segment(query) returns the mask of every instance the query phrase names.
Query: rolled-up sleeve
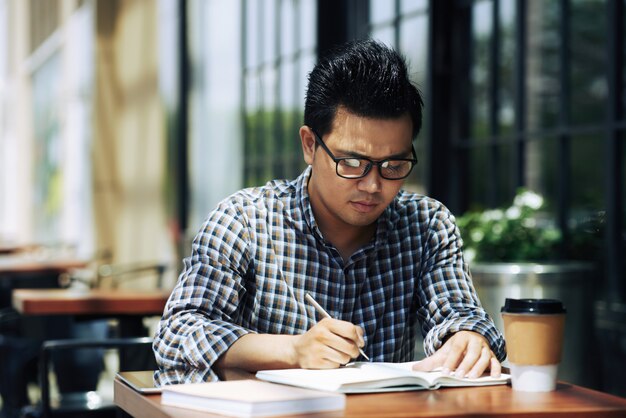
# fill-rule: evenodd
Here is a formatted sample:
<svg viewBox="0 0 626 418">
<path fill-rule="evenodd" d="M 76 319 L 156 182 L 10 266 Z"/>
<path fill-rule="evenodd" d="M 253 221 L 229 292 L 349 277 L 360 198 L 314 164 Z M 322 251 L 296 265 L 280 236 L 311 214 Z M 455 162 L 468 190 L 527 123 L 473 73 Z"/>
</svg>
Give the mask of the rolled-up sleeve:
<svg viewBox="0 0 626 418">
<path fill-rule="evenodd" d="M 165 308 L 163 316 L 158 325 L 153 345 L 156 359 L 159 366 L 166 369 L 208 369 L 238 339 L 250 331 L 241 326 L 242 303 L 246 290 L 243 282 L 249 261 L 248 244 L 248 229 L 242 215 L 229 206 L 222 206 L 212 212 L 193 242 L 191 256 L 185 259 L 183 270 Z"/>
<path fill-rule="evenodd" d="M 453 216 L 443 206 L 432 216 L 423 253 L 424 257 L 420 282 L 418 315 L 422 320 L 423 331 L 425 331 L 424 348 L 426 354 L 431 355 L 442 346 L 447 337 L 460 330 L 474 331 L 484 336 L 499 361 L 506 359 L 506 352 L 504 338 L 491 319 L 482 307 L 471 280 L 468 267 L 463 258 L 461 237 Z"/>
</svg>

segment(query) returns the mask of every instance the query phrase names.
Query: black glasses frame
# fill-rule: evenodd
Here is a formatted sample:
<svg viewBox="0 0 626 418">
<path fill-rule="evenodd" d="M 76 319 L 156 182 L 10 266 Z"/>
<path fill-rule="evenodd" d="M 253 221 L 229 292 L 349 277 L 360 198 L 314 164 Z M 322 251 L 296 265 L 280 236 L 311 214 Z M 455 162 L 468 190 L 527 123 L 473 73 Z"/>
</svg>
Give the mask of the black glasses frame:
<svg viewBox="0 0 626 418">
<path fill-rule="evenodd" d="M 379 175 L 383 178 L 389 180 L 400 180 L 409 176 L 418 161 L 414 147 L 412 146 L 412 154 L 413 158 L 409 159 L 397 158 L 391 158 L 375 161 L 365 157 L 336 157 L 326 145 L 318 134 L 312 129 L 317 145 L 318 143 L 336 164 L 336 174 L 340 177 L 348 179 L 358 179 L 366 176 L 374 165 L 378 167 Z M 411 163 L 411 167 L 405 176 L 390 178 L 384 175 L 382 171 L 382 165 L 389 161 L 406 161 Z M 367 161 L 368 163 L 363 172 L 360 176 L 346 176 L 339 173 L 339 162 L 346 160 L 354 160 L 354 159 Z"/>
</svg>

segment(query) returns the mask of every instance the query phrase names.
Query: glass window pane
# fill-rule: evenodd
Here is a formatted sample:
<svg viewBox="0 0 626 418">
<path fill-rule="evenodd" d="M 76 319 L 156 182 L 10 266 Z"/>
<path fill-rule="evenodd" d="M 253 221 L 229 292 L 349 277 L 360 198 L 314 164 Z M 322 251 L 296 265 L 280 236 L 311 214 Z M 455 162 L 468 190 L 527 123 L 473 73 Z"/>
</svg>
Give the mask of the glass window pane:
<svg viewBox="0 0 626 418">
<path fill-rule="evenodd" d="M 393 19 L 395 15 L 395 1 L 383 0 L 370 0 L 370 22 L 375 25 L 379 23 L 389 21 Z"/>
<path fill-rule="evenodd" d="M 281 123 L 279 136 L 283 139 L 283 144 L 280 151 L 284 154 L 292 154 L 295 147 L 295 141 L 292 140 L 299 127 L 295 125 L 294 113 L 296 112 L 297 107 L 303 105 L 295 101 L 298 97 L 296 90 L 296 70 L 295 62 L 291 61 L 287 61 L 280 67 L 280 119 Z"/>
<path fill-rule="evenodd" d="M 313 68 L 316 62 L 317 58 L 315 54 L 311 53 L 306 53 L 308 54 L 303 55 L 300 61 L 300 67 L 299 65 L 300 75 L 299 73 L 300 86 L 298 92 L 299 93 L 298 100 L 299 110 L 300 108 L 303 114 L 305 99 L 306 88 L 308 83 L 308 74 Z"/>
<path fill-rule="evenodd" d="M 428 17 L 424 15 L 402 21 L 400 28 L 400 52 L 405 55 L 409 63 L 412 80 L 425 90 L 428 73 Z"/>
<path fill-rule="evenodd" d="M 542 195 L 545 200 L 545 205 L 548 209 L 553 208 L 558 199 L 559 192 L 558 187 L 558 174 L 562 165 L 560 159 L 557 138 L 551 136 L 549 137 L 537 138 L 529 140 L 525 143 L 525 161 L 526 165 L 525 174 L 525 184 L 528 189 Z"/>
<path fill-rule="evenodd" d="M 469 172 L 472 174 L 470 178 L 469 185 L 470 189 L 469 196 L 473 206 L 485 208 L 489 207 L 488 198 L 488 192 L 489 188 L 488 181 L 490 177 L 488 174 L 488 147 L 482 146 L 478 146 L 470 149 L 469 160 Z"/>
<path fill-rule="evenodd" d="M 427 93 L 428 61 L 428 19 L 427 15 L 416 15 L 415 17 L 402 21 L 400 25 L 400 51 L 407 59 L 409 67 L 409 71 L 412 82 L 416 84 L 422 94 Z M 415 143 L 416 152 L 418 156 L 418 164 L 414 169 L 411 175 L 407 180 L 406 188 L 422 193 L 426 193 L 426 183 L 427 175 L 430 165 L 430 160 L 426 158 L 427 150 L 425 142 L 428 137 L 427 119 L 424 114 L 422 129 Z M 423 97 L 424 102 L 427 103 L 427 98 Z"/>
<path fill-rule="evenodd" d="M 570 112 L 573 124 L 580 125 L 605 122 L 606 117 L 608 89 L 607 90 L 606 69 L 608 64 L 606 60 L 606 51 L 604 47 L 607 43 L 606 5 L 602 2 L 577 0 L 572 2 L 571 13 L 571 56 L 572 60 L 570 68 L 571 104 Z"/>
<path fill-rule="evenodd" d="M 317 14 L 316 0 L 301 0 L 298 4 L 298 11 L 300 14 L 300 26 L 301 30 L 300 35 L 301 49 L 308 49 L 316 47 L 316 38 L 317 32 L 316 28 Z"/>
<path fill-rule="evenodd" d="M 265 66 L 262 75 L 262 82 L 261 89 L 263 108 L 267 110 L 272 110 L 276 107 L 277 99 L 276 95 L 277 89 L 277 70 L 270 66 Z"/>
<path fill-rule="evenodd" d="M 496 206 L 505 206 L 509 204 L 515 193 L 516 182 L 514 176 L 516 148 L 515 144 L 506 143 L 497 147 L 496 151 L 497 153 L 494 182 L 496 199 Z"/>
<path fill-rule="evenodd" d="M 246 109 L 246 112 L 254 112 L 258 109 L 260 101 L 259 87 L 259 83 L 258 78 L 255 73 L 251 73 L 246 76 L 244 81 L 245 83 L 245 101 L 244 105 Z"/>
<path fill-rule="evenodd" d="M 509 204 L 514 193 L 514 179 L 513 175 L 515 148 L 514 144 L 497 145 L 495 149 L 489 145 L 482 145 L 471 148 L 469 155 L 470 164 L 469 171 L 472 174 L 469 182 L 470 186 L 470 200 L 473 206 L 480 208 L 492 208 L 504 206 Z"/>
<path fill-rule="evenodd" d="M 401 0 L 400 7 L 400 14 L 403 15 L 411 12 L 422 11 L 426 11 L 428 8 L 428 0 Z M 392 3 L 391 1 L 388 3 Z"/>
<path fill-rule="evenodd" d="M 604 177 L 606 172 L 605 167 L 601 162 L 604 155 L 604 148 L 597 143 L 603 140 L 604 135 L 590 135 L 573 138 L 571 158 L 572 175 L 570 191 L 571 197 L 569 204 L 570 208 L 568 223 L 570 238 L 568 249 L 573 258 L 587 260 L 596 260 L 600 255 L 599 251 L 603 244 L 604 238 L 602 234 L 593 230 L 599 227 L 600 213 L 605 211 Z M 599 163 L 590 164 L 591 160 Z"/>
<path fill-rule="evenodd" d="M 371 33 L 371 37 L 376 40 L 380 41 L 390 46 L 395 47 L 395 38 L 394 31 L 393 27 L 383 27 L 381 28 L 375 28 Z"/>
<path fill-rule="evenodd" d="M 276 0 L 262 0 L 263 10 L 262 16 L 263 20 L 262 24 L 263 32 L 263 43 L 262 47 L 263 53 L 263 63 L 267 64 L 273 61 L 276 57 L 277 52 L 276 49 L 277 32 L 276 27 Z"/>
<path fill-rule="evenodd" d="M 472 9 L 472 26 L 473 60 L 471 72 L 471 101 L 470 108 L 472 112 L 470 133 L 472 138 L 480 140 L 489 137 L 489 80 L 489 49 L 493 30 L 492 11 L 492 3 L 483 1 L 475 3 Z"/>
<path fill-rule="evenodd" d="M 526 63 L 527 79 L 526 83 L 527 89 L 527 125 L 530 130 L 554 127 L 558 123 L 560 86 L 559 50 L 562 46 L 559 31 L 559 2 L 551 1 L 534 0 L 527 3 L 527 30 L 528 34 Z"/>
<path fill-rule="evenodd" d="M 573 212 L 595 210 L 604 206 L 603 187 L 603 175 L 604 165 L 600 163 L 604 158 L 604 147 L 597 144 L 603 141 L 603 135 L 588 135 L 573 138 L 571 144 L 571 184 L 576 186 L 571 188 L 571 207 Z"/>
<path fill-rule="evenodd" d="M 260 29 L 259 26 L 259 0 L 248 0 L 246 4 L 245 15 L 245 21 L 246 23 L 243 29 L 245 32 L 245 45 L 246 51 L 245 50 L 246 67 L 255 67 L 259 65 L 260 61 L 259 54 L 261 49 L 259 43 L 260 38 L 259 33 Z"/>
<path fill-rule="evenodd" d="M 297 103 L 296 102 L 297 95 L 295 89 L 296 71 L 295 62 L 291 60 L 282 63 L 279 69 L 280 73 L 280 107 L 285 110 L 289 109 L 290 110 L 301 104 Z"/>
<path fill-rule="evenodd" d="M 515 67 L 516 47 L 515 36 L 516 32 L 515 23 L 515 5 L 514 0 L 501 0 L 500 3 L 500 62 L 499 75 L 500 81 L 499 100 L 498 119 L 501 135 L 505 135 L 509 134 L 513 131 L 515 120 L 515 110 L 514 106 L 515 94 Z"/>
<path fill-rule="evenodd" d="M 281 7 L 280 14 L 281 23 L 280 36 L 281 50 L 280 54 L 284 56 L 292 54 L 297 50 L 296 39 L 296 35 L 294 32 L 294 23 L 296 19 L 295 9 L 295 5 L 293 1 L 281 1 L 280 6 Z"/>
</svg>

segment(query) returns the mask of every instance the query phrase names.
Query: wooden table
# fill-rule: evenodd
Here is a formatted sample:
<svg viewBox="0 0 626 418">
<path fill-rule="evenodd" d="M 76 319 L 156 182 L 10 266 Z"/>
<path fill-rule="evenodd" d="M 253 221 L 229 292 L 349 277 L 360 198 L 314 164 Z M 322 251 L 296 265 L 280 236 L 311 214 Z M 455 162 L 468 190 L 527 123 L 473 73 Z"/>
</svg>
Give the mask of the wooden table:
<svg viewBox="0 0 626 418">
<path fill-rule="evenodd" d="M 12 254 L 17 253 L 35 250 L 39 245 L 31 244 L 25 244 L 11 243 L 3 242 L 5 243 L 0 242 L 0 255 Z"/>
<path fill-rule="evenodd" d="M 83 290 L 73 289 L 14 289 L 12 296 L 12 304 L 15 310 L 24 315 L 72 315 L 77 316 L 86 315 L 101 316 L 132 315 L 136 316 L 161 315 L 170 293 L 158 290 L 145 291 L 120 289 L 87 289 Z"/>
<path fill-rule="evenodd" d="M 87 266 L 88 260 L 67 258 L 39 258 L 29 255 L 15 254 L 17 255 L 8 255 L 0 256 L 0 277 L 4 276 L 9 277 L 14 275 L 37 274 L 59 274 L 77 268 L 83 268 Z"/>
<path fill-rule="evenodd" d="M 27 341 L 36 348 L 36 341 L 79 338 L 73 334 L 74 326 L 80 322 L 106 318 L 117 320 L 116 335 L 121 338 L 145 336 L 147 331 L 143 318 L 150 316 L 161 316 L 170 292 L 117 289 L 112 290 L 94 289 L 27 289 L 19 288 L 12 290 L 10 303 L 21 316 L 20 321 L 21 326 L 19 335 L 20 341 Z M 58 381 L 61 372 L 71 376 L 73 368 L 81 367 L 82 373 L 92 364 L 97 368 L 92 373 L 98 373 L 97 364 L 102 361 L 93 351 L 83 354 L 80 361 L 65 359 L 54 363 Z M 143 348 L 133 350 L 127 349 L 120 353 L 119 359 L 120 367 L 154 368 L 154 357 L 149 357 Z M 9 345 L 12 354 L 11 358 L 4 356 L 0 361 L 22 363 L 29 359 L 20 358 L 20 351 Z M 12 374 L 4 377 L 7 381 L 26 382 L 24 369 L 17 368 Z M 92 337 L 79 337 L 86 338 L 103 339 L 101 328 L 97 328 Z M 66 392 L 77 391 L 72 387 L 66 385 Z M 86 355 L 94 356 L 93 361 L 83 359 Z M 13 403 L 24 402 L 21 398 Z M 68 381 L 66 376 L 63 381 Z"/>
<path fill-rule="evenodd" d="M 509 385 L 504 386 L 461 388 L 448 388 L 431 391 L 397 392 L 391 393 L 347 395 L 346 410 L 331 413 L 314 414 L 310 416 L 385 418 L 390 417 L 510 417 L 519 418 L 542 417 L 585 418 L 626 417 L 626 399 L 565 383 L 559 383 L 556 391 L 547 393 L 534 393 L 514 392 Z M 212 414 L 185 409 L 160 405 L 160 395 L 141 395 L 122 382 L 116 379 L 114 383 L 114 403 L 135 418 L 201 418 L 217 416 Z"/>
<path fill-rule="evenodd" d="M 58 288 L 60 275 L 74 269 L 87 267 L 89 260 L 65 257 L 56 258 L 50 257 L 39 257 L 32 254 L 13 254 L 0 256 L 0 308 L 6 308 L 11 306 L 12 290 L 19 288 Z"/>
</svg>

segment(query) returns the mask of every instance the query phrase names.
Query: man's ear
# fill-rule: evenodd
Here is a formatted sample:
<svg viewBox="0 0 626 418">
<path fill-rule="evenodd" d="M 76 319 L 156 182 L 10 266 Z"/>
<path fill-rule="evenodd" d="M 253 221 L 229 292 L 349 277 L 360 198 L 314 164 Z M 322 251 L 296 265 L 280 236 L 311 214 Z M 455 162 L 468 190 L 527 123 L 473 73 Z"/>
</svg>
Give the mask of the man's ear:
<svg viewBox="0 0 626 418">
<path fill-rule="evenodd" d="M 308 165 L 312 165 L 314 157 L 316 140 L 313 133 L 311 129 L 307 126 L 303 125 L 299 131 L 303 153 L 304 160 Z"/>
</svg>

